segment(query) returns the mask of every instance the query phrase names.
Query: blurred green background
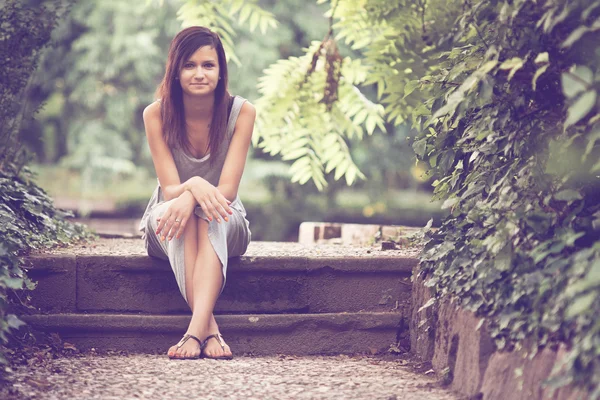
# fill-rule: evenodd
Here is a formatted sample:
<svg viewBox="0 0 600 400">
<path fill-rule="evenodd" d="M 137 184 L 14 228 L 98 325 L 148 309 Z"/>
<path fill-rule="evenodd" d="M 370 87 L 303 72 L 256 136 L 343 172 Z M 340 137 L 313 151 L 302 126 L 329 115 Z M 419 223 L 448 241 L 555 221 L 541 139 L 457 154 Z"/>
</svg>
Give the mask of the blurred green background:
<svg viewBox="0 0 600 400">
<path fill-rule="evenodd" d="M 69 15 L 54 32 L 52 44 L 46 49 L 29 91 L 32 102 L 45 102 L 42 110 L 22 131 L 22 140 L 35 155 L 33 169 L 38 175 L 38 182 L 56 201 L 58 206 L 72 203 L 80 215 L 95 216 L 93 204 L 114 204 L 114 215 L 123 218 L 139 218 L 157 182 L 143 127 L 142 110 L 154 100 L 153 94 L 163 74 L 169 42 L 182 27 L 177 14 L 182 1 L 138 2 L 89 0 L 76 2 Z M 439 203 L 431 202 L 431 182 L 423 178 L 424 169 L 417 163 L 407 138 L 415 135 L 407 126 L 386 124 L 386 131 L 376 130 L 373 135 L 348 142 L 352 157 L 367 179 L 348 187 L 343 179 L 336 181 L 328 174 L 329 186 L 320 193 L 311 181 L 303 185 L 290 182 L 289 163 L 274 158 L 257 148 L 251 149 L 240 188 L 240 197 L 247 208 L 254 240 L 296 240 L 299 224 L 304 221 L 323 221 L 423 226 L 432 217 L 436 223 L 444 215 Z M 265 35 L 236 25 L 235 51 L 242 64 L 228 63 L 230 93 L 241 95 L 252 102 L 259 97 L 256 85 L 265 68 L 280 59 L 301 54 L 311 41 L 324 39 L 329 22 L 324 16 L 327 6 L 301 0 L 266 1 L 258 1 L 261 7 L 273 13 L 280 24 Z M 361 87 L 362 92 L 372 101 L 376 100 L 375 88 Z M 339 43 L 341 55 L 353 55 L 353 51 Z"/>
</svg>

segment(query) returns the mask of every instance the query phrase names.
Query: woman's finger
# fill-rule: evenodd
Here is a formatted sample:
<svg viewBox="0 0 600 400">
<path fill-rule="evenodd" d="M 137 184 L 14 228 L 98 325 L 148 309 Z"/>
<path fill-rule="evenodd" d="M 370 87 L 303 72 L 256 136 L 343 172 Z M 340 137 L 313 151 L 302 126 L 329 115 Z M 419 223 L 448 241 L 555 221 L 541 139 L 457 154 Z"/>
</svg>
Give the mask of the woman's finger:
<svg viewBox="0 0 600 400">
<path fill-rule="evenodd" d="M 226 211 L 225 206 L 215 197 L 214 196 L 211 200 L 214 208 L 217 213 L 218 211 L 219 215 L 217 216 L 222 216 L 222 217 L 227 223 L 229 215 Z"/>
<path fill-rule="evenodd" d="M 209 220 L 209 221 L 213 221 L 212 220 L 211 214 L 210 214 L 205 201 L 202 201 L 200 204 L 201 207 L 205 214 Z"/>
<path fill-rule="evenodd" d="M 161 236 L 162 231 L 165 225 L 168 220 L 171 213 L 170 214 L 170 210 L 167 210 L 158 221 L 159 221 L 157 228 L 156 233 L 158 236 Z"/>
<path fill-rule="evenodd" d="M 175 214 L 172 221 L 170 225 L 170 228 L 168 232 L 168 240 L 172 240 L 172 239 L 176 234 L 179 229 L 181 222 L 181 217 L 180 217 L 176 214 Z"/>
<path fill-rule="evenodd" d="M 171 216 L 167 221 L 161 233 L 161 240 L 164 241 L 168 236 L 169 235 L 173 225 L 175 217 L 173 216 Z"/>
<path fill-rule="evenodd" d="M 228 206 L 232 203 L 230 201 L 221 194 L 221 195 L 217 197 L 217 202 L 218 200 L 224 210 L 227 214 L 232 215 L 233 213 L 230 207 Z"/>
<path fill-rule="evenodd" d="M 213 205 L 212 201 L 211 199 L 207 199 L 209 200 L 205 202 L 208 212 L 208 213 L 212 218 L 217 220 L 218 223 L 220 223 L 220 216 L 218 212 Z"/>
<path fill-rule="evenodd" d="M 177 225 L 179 225 L 176 232 L 176 236 L 174 236 L 178 239 L 183 235 L 188 218 L 184 218 L 186 217 L 182 218 L 180 223 Z"/>
</svg>

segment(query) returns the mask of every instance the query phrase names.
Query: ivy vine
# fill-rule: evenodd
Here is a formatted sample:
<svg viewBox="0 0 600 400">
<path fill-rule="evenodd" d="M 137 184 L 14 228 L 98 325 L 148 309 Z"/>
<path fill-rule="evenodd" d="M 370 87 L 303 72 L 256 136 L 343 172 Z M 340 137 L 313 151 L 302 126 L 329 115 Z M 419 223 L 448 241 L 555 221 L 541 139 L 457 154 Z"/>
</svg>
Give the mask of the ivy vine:
<svg viewBox="0 0 600 400">
<path fill-rule="evenodd" d="M 429 233 L 422 257 L 423 274 L 427 277 L 427 285 L 437 289 L 437 295 L 456 297 L 464 309 L 473 311 L 487 320 L 498 349 L 522 348 L 526 338 L 534 343 L 527 350 L 532 356 L 542 347 L 562 342 L 569 346 L 565 369 L 547 383 L 554 388 L 571 383 L 587 388 L 595 399 L 600 398 L 600 259 L 600 113 L 598 94 L 600 90 L 600 2 L 580 0 L 565 1 L 551 0 L 537 2 L 515 0 L 499 1 L 463 2 L 464 11 L 451 31 L 439 36 L 437 47 L 448 49 L 440 53 L 439 64 L 429 75 L 413 81 L 414 90 L 421 89 L 433 94 L 426 103 L 431 113 L 413 120 L 421 132 L 412 145 L 418 158 L 428 162 L 435 177 L 435 198 L 443 200 L 450 213 L 437 231 Z"/>
</svg>

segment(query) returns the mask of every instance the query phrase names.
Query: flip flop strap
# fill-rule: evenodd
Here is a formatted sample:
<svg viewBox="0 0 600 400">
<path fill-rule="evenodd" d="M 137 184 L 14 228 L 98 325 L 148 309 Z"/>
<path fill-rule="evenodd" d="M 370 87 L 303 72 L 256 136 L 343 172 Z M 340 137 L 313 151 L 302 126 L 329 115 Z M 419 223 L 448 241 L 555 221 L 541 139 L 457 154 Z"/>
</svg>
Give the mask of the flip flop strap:
<svg viewBox="0 0 600 400">
<path fill-rule="evenodd" d="M 225 346 L 222 335 L 219 333 L 215 333 L 217 334 L 208 335 L 210 336 L 206 337 L 203 343 L 202 347 L 204 348 L 210 338 L 216 338 L 223 350 L 225 350 Z"/>
<path fill-rule="evenodd" d="M 196 336 L 189 334 L 185 334 L 178 344 L 177 345 L 177 349 L 181 348 L 185 343 L 185 342 L 191 338 L 195 339 L 200 345 L 202 349 L 202 345 L 204 343 L 198 338 Z"/>
</svg>

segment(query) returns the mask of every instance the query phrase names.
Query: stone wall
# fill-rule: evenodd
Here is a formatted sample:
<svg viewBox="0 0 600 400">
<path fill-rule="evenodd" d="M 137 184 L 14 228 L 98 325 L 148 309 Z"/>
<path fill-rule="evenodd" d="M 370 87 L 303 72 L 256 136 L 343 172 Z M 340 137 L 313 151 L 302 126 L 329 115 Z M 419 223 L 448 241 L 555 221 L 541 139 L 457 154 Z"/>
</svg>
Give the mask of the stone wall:
<svg viewBox="0 0 600 400">
<path fill-rule="evenodd" d="M 488 331 L 486 322 L 480 325 L 480 319 L 473 313 L 462 309 L 449 300 L 442 301 L 422 310 L 418 311 L 433 295 L 432 290 L 424 285 L 426 279 L 417 277 L 419 271 L 418 266 L 413 272 L 412 301 L 412 311 L 410 324 L 411 352 L 425 361 L 430 361 L 436 374 L 450 385 L 451 389 L 472 399 L 495 400 L 585 400 L 589 398 L 589 394 L 572 386 L 565 386 L 551 395 L 550 389 L 544 387 L 543 382 L 549 378 L 555 366 L 559 366 L 567 351 L 566 346 L 562 345 L 556 349 L 544 348 L 530 360 L 524 351 L 498 351 L 495 346 Z"/>
</svg>

